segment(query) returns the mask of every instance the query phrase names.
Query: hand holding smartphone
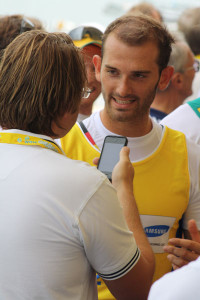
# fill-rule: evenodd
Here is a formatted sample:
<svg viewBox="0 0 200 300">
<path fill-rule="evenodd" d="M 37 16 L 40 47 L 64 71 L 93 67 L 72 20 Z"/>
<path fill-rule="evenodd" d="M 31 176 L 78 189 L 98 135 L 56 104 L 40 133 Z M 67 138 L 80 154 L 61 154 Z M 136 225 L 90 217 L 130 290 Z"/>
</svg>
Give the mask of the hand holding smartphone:
<svg viewBox="0 0 200 300">
<path fill-rule="evenodd" d="M 128 142 L 127 138 L 123 136 L 106 136 L 104 140 L 103 146 L 97 168 L 107 176 L 110 181 L 112 181 L 112 172 L 115 166 L 119 160 L 119 154 L 122 147 L 126 146 Z"/>
</svg>

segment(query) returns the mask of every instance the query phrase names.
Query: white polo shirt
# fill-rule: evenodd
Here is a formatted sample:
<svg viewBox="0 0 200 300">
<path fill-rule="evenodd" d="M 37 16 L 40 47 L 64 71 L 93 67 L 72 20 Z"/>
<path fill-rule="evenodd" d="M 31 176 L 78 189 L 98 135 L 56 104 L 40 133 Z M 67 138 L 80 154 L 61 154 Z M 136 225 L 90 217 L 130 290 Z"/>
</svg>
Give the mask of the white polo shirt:
<svg viewBox="0 0 200 300">
<path fill-rule="evenodd" d="M 128 229 L 115 190 L 104 175 L 95 168 L 83 162 L 71 160 L 66 157 L 51 150 L 36 146 L 32 146 L 0 143 L 0 237 L 0 298 L 6 300 L 20 300 L 37 299 L 50 300 L 83 299 L 92 300 L 97 299 L 96 279 L 95 272 L 99 273 L 102 278 L 109 280 L 115 279 L 124 275 L 137 263 L 140 254 L 132 234 Z M 53 141 L 51 138 L 17 130 L 5 130 L 8 132 L 25 134 Z"/>
<path fill-rule="evenodd" d="M 199 113 L 199 117 L 188 103 L 185 103 L 168 115 L 163 119 L 162 119 L 160 123 L 169 127 L 173 129 L 178 130 L 184 133 L 188 138 L 192 139 L 195 143 L 200 145 L 200 115 Z M 199 108 L 200 106 L 200 98 L 190 102 L 192 103 L 196 102 L 198 104 L 199 101 Z"/>
<path fill-rule="evenodd" d="M 179 269 L 165 275 L 153 284 L 150 291 L 149 295 L 148 300 L 186 300 L 190 299 L 192 300 L 196 299 L 200 299 L 199 279 L 200 269 L 200 257 L 198 259 Z"/>
</svg>

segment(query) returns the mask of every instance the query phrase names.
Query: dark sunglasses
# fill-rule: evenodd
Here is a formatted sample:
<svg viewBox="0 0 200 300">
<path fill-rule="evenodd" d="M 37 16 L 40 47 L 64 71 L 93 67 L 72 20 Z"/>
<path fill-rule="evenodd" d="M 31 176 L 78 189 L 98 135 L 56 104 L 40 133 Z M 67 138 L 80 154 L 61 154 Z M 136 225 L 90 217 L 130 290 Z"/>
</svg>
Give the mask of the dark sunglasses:
<svg viewBox="0 0 200 300">
<path fill-rule="evenodd" d="M 97 28 L 91 27 L 87 27 L 81 26 L 74 29 L 69 32 L 69 36 L 73 39 L 71 40 L 81 40 L 89 35 L 92 39 L 97 40 L 101 40 L 103 33 L 99 30 Z"/>
<path fill-rule="evenodd" d="M 27 31 L 33 30 L 35 27 L 34 25 L 30 20 L 23 18 L 21 22 L 20 30 L 20 34 Z"/>
</svg>

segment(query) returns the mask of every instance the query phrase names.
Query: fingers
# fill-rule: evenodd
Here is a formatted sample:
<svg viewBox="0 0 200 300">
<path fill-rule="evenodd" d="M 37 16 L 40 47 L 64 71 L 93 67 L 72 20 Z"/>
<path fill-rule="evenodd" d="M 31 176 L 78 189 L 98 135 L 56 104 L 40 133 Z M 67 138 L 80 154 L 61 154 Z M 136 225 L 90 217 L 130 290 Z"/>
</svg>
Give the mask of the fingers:
<svg viewBox="0 0 200 300">
<path fill-rule="evenodd" d="M 167 256 L 168 260 L 172 263 L 174 269 L 175 269 L 179 268 L 187 264 L 192 261 L 196 260 L 200 255 L 200 243 L 192 240 L 173 238 L 169 240 L 170 245 L 167 245 L 163 247 L 165 253 L 166 252 L 170 254 Z M 194 227 L 195 231 L 193 232 L 196 232 L 196 230 Z"/>
<path fill-rule="evenodd" d="M 177 265 L 181 266 L 187 264 L 188 262 L 196 260 L 199 256 L 199 254 L 193 251 L 189 250 L 186 248 L 182 247 L 180 248 L 168 245 L 169 246 L 165 246 L 164 249 L 165 252 L 169 253 L 169 259 L 171 263 L 175 263 Z M 171 255 L 173 256 L 170 256 Z"/>
<path fill-rule="evenodd" d="M 188 223 L 188 229 L 191 236 L 192 240 L 197 242 L 200 243 L 200 236 L 195 220 L 189 220 Z"/>
<path fill-rule="evenodd" d="M 175 256 L 176 255 L 169 254 L 167 257 L 169 261 L 170 261 L 172 265 L 174 270 L 179 268 L 183 266 L 188 264 L 190 262 L 188 261 L 183 259 L 183 258 Z"/>
<path fill-rule="evenodd" d="M 176 270 L 180 268 L 174 264 L 172 264 L 173 271 L 174 270 Z"/>
<path fill-rule="evenodd" d="M 194 251 L 196 253 L 200 255 L 200 243 L 195 241 L 186 239 L 172 238 L 173 239 L 169 239 L 169 243 L 174 246 L 177 247 L 182 247 L 190 251 Z M 164 246 L 164 249 L 166 249 L 166 247 L 170 247 L 170 245 L 166 246 Z M 179 249 L 181 248 L 176 248 Z M 164 251 L 167 252 L 169 251 Z"/>
</svg>

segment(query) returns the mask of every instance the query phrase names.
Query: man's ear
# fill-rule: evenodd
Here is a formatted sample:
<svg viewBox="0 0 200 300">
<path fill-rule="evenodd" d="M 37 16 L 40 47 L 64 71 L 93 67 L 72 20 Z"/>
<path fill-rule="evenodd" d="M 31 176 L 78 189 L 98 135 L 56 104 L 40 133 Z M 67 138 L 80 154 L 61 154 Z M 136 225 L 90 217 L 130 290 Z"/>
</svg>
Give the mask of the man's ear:
<svg viewBox="0 0 200 300">
<path fill-rule="evenodd" d="M 172 80 L 171 80 L 174 87 L 178 90 L 182 90 L 183 88 L 183 86 L 184 82 L 182 73 L 178 72 L 175 72 L 172 77 Z"/>
<path fill-rule="evenodd" d="M 161 90 L 161 91 L 166 89 L 172 77 L 174 70 L 175 69 L 171 66 L 167 66 L 166 68 L 162 70 L 158 86 L 158 89 Z"/>
<path fill-rule="evenodd" d="M 93 58 L 93 63 L 95 67 L 95 76 L 97 81 L 101 82 L 101 75 L 100 77 L 101 73 L 101 57 L 98 55 L 94 55 Z"/>
</svg>

